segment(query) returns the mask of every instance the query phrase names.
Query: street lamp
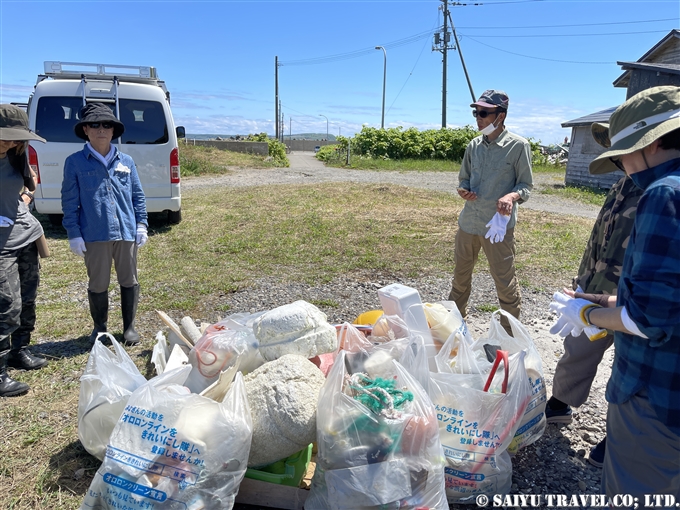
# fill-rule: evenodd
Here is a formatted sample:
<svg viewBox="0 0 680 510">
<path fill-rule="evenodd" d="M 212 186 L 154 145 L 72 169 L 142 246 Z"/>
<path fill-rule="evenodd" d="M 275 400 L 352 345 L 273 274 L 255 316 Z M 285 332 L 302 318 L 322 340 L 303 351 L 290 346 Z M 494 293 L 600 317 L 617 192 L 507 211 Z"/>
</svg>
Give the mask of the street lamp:
<svg viewBox="0 0 680 510">
<path fill-rule="evenodd" d="M 327 127 L 327 136 L 326 140 L 330 139 L 329 138 L 329 128 L 328 119 L 325 115 L 319 114 L 319 116 L 321 116 L 325 118 L 326 119 Z"/>
<path fill-rule="evenodd" d="M 380 46 L 376 46 L 375 49 L 378 50 L 382 50 L 384 54 L 384 71 L 383 82 L 382 105 L 381 129 L 384 129 L 385 106 L 385 98 L 386 76 L 386 51 L 384 47 Z"/>
</svg>

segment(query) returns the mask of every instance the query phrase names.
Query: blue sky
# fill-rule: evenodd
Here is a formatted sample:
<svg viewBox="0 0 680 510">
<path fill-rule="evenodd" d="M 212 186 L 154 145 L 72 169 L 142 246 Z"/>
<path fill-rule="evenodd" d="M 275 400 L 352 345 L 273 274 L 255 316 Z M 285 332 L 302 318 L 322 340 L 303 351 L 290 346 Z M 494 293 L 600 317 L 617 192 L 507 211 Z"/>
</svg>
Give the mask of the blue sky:
<svg viewBox="0 0 680 510">
<path fill-rule="evenodd" d="M 0 102 L 26 101 L 46 60 L 155 66 L 171 93 L 174 119 L 190 133 L 246 134 L 263 131 L 274 134 L 274 58 L 279 57 L 279 86 L 285 121 L 285 133 L 325 132 L 327 119 L 330 133 L 350 136 L 365 124 L 380 128 L 383 75 L 383 51 L 373 49 L 380 44 L 387 49 L 387 66 L 385 127 L 439 128 L 441 124 L 442 53 L 432 51 L 432 35 L 442 23 L 438 0 L 340 1 L 64 1 L 0 0 Z M 622 103 L 626 90 L 613 88 L 612 83 L 622 72 L 616 61 L 636 61 L 672 29 L 680 27 L 680 4 L 677 0 L 609 1 L 493 0 L 450 7 L 475 95 L 491 87 L 505 90 L 511 99 L 507 125 L 512 131 L 547 143 L 560 142 L 571 133 L 559 123 Z M 449 51 L 447 125 L 453 127 L 471 124 L 470 95 L 457 51 Z"/>
</svg>

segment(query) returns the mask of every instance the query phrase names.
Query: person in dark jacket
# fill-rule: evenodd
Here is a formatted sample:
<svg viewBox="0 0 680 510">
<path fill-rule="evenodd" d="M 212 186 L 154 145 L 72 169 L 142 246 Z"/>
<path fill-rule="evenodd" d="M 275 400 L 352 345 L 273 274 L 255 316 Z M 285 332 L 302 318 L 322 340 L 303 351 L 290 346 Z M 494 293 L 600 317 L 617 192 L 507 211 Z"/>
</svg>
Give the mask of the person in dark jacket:
<svg viewBox="0 0 680 510">
<path fill-rule="evenodd" d="M 26 370 L 38 369 L 47 365 L 47 360 L 32 354 L 28 348 L 36 319 L 36 299 L 39 283 L 39 257 L 36 243 L 43 235 L 42 226 L 30 212 L 27 203 L 33 200 L 31 192 L 35 190 L 36 185 L 27 160 L 26 150 L 29 140 L 46 141 L 28 129 L 28 118 L 24 111 L 12 105 L 2 104 L 0 108 L 0 193 L 0 396 L 16 396 L 28 392 L 29 385 L 12 379 L 7 372 L 7 365 Z"/>
<path fill-rule="evenodd" d="M 61 194 L 63 222 L 72 252 L 84 258 L 88 276 L 88 298 L 94 326 L 90 339 L 93 343 L 99 334 L 107 331 L 109 301 L 108 294 L 112 263 L 114 263 L 121 294 L 121 304 L 125 344 L 139 343 L 139 335 L 135 329 L 135 320 L 139 297 L 139 285 L 137 275 L 137 250 L 146 243 L 148 223 L 145 198 L 135 164 L 130 156 L 121 152 L 110 141 L 123 135 L 125 128 L 107 105 L 100 103 L 91 103 L 82 108 L 79 121 L 74 128 L 77 136 L 87 141 L 84 149 L 66 158 Z"/>
</svg>

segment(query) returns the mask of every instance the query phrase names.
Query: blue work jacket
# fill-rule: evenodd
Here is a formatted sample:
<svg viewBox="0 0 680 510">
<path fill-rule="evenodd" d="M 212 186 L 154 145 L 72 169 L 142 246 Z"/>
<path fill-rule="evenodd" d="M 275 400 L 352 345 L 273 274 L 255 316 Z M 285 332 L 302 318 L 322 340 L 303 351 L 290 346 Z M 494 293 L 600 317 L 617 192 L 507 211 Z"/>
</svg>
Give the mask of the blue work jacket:
<svg viewBox="0 0 680 510">
<path fill-rule="evenodd" d="M 135 164 L 131 157 L 115 149 L 115 154 L 107 168 L 92 152 L 86 145 L 83 150 L 73 154 L 66 159 L 61 192 L 62 209 L 64 214 L 63 224 L 69 239 L 80 237 L 86 242 L 119 241 L 136 241 L 136 223 L 148 224 L 145 198 Z"/>
</svg>

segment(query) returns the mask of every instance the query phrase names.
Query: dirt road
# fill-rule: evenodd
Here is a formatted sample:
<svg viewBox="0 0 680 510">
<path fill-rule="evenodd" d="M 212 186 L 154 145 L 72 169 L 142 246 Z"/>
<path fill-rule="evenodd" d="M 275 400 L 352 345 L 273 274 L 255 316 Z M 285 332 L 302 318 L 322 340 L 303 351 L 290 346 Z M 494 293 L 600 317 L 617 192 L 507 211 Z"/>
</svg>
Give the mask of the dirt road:
<svg viewBox="0 0 680 510">
<path fill-rule="evenodd" d="M 228 175 L 183 178 L 182 187 L 186 190 L 201 187 L 209 187 L 223 185 L 235 187 L 286 184 L 305 184 L 325 182 L 388 183 L 438 191 L 455 193 L 458 182 L 458 172 L 417 172 L 354 170 L 341 168 L 327 167 L 310 152 L 293 152 L 288 156 L 292 165 L 288 168 L 262 169 L 232 169 Z M 541 194 L 540 190 L 546 186 L 563 184 L 563 180 L 543 174 L 534 174 L 534 191 L 531 198 L 520 207 L 536 210 L 595 219 L 600 207 L 588 205 L 547 194 Z"/>
</svg>

